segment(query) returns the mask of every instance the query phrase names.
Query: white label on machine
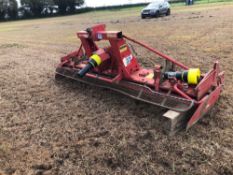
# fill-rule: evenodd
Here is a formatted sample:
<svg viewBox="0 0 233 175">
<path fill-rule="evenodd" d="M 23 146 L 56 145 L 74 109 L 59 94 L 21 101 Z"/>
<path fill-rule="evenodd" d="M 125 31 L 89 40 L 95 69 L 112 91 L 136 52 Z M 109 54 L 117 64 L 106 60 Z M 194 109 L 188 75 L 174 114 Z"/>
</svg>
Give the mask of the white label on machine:
<svg viewBox="0 0 233 175">
<path fill-rule="evenodd" d="M 134 56 L 130 55 L 128 56 L 124 58 L 123 57 L 123 62 L 125 66 L 125 67 L 129 65 L 130 64 L 133 57 Z"/>
</svg>

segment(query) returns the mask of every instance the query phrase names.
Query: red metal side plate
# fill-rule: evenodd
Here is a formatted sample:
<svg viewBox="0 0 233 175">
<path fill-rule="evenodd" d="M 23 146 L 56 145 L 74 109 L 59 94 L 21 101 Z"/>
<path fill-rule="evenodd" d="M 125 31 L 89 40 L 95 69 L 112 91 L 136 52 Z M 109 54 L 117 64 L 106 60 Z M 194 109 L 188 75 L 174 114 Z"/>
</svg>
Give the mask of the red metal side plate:
<svg viewBox="0 0 233 175">
<path fill-rule="evenodd" d="M 218 86 L 212 93 L 204 97 L 201 103 L 196 110 L 188 122 L 186 130 L 187 129 L 188 129 L 193 125 L 203 116 L 211 109 L 218 99 L 219 98 L 222 87 L 220 86 Z"/>
</svg>

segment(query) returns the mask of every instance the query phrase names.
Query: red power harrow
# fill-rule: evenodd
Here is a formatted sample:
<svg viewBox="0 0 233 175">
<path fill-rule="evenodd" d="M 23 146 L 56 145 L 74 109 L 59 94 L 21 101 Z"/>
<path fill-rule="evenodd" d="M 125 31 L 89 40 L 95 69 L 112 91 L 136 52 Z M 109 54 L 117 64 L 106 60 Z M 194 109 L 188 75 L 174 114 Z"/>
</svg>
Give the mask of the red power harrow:
<svg viewBox="0 0 233 175">
<path fill-rule="evenodd" d="M 224 72 L 220 72 L 219 64 L 216 60 L 212 69 L 206 73 L 200 73 L 199 68 L 191 68 L 162 53 L 147 45 L 122 34 L 122 32 L 116 31 L 105 31 L 105 24 L 101 24 L 76 33 L 81 42 L 79 49 L 61 58 L 61 61 L 56 70 L 56 77 L 65 77 L 77 80 L 86 83 L 97 86 L 111 89 L 138 100 L 169 109 L 164 115 L 170 122 L 170 131 L 176 131 L 182 128 L 189 128 L 211 109 L 218 99 L 223 88 Z M 145 68 L 139 65 L 137 58 L 132 54 L 131 49 L 125 40 L 133 42 L 158 55 L 165 60 L 165 66 L 155 65 L 154 68 Z M 109 40 L 109 47 L 99 48 L 97 42 L 103 40 Z"/>
</svg>

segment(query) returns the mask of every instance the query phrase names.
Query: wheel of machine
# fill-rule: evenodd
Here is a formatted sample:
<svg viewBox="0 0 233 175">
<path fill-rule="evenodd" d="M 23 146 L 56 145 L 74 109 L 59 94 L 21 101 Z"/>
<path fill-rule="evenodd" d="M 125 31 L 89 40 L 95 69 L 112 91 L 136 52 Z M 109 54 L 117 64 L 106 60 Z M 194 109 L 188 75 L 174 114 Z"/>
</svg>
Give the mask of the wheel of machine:
<svg viewBox="0 0 233 175">
<path fill-rule="evenodd" d="M 156 18 L 159 17 L 159 11 L 156 11 L 155 15 L 154 15 Z"/>
<path fill-rule="evenodd" d="M 141 19 L 145 19 L 145 17 L 143 16 L 141 16 Z"/>
<path fill-rule="evenodd" d="M 171 10 L 169 8 L 166 13 L 166 16 L 169 16 L 171 14 Z"/>
</svg>

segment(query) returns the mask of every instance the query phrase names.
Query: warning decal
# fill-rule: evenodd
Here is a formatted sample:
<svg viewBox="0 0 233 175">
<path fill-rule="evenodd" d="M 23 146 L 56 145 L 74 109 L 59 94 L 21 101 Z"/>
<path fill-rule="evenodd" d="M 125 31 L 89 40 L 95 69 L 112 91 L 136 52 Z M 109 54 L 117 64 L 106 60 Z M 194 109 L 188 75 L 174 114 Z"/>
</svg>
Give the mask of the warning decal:
<svg viewBox="0 0 233 175">
<path fill-rule="evenodd" d="M 126 44 L 122 44 L 124 45 L 120 46 L 120 53 L 125 52 L 127 49 L 127 45 Z"/>
</svg>

